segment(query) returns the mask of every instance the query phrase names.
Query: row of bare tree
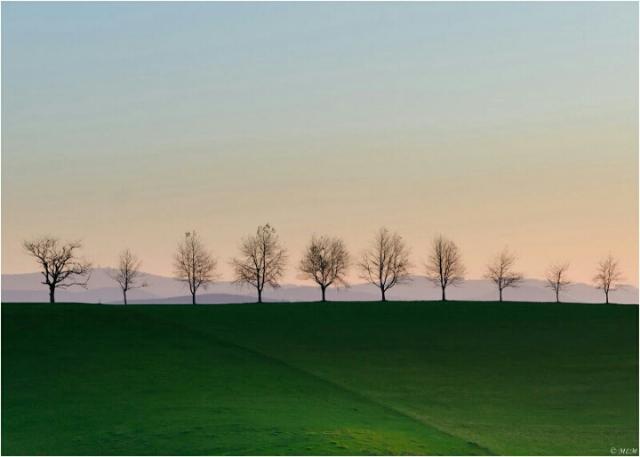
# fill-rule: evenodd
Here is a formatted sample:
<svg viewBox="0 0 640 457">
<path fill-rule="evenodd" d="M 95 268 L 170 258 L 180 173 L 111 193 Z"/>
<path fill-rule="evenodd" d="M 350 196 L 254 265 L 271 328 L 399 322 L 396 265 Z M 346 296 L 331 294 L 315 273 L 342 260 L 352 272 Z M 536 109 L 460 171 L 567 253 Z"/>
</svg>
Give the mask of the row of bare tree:
<svg viewBox="0 0 640 457">
<path fill-rule="evenodd" d="M 234 282 L 256 288 L 258 302 L 262 302 L 264 287 L 278 288 L 284 273 L 287 255 L 274 228 L 267 224 L 258 228 L 255 234 L 243 238 L 240 247 L 240 255 L 230 261 L 234 274 Z M 410 251 L 400 235 L 383 228 L 376 233 L 372 243 L 356 263 L 362 279 L 379 288 L 382 301 L 386 301 L 386 294 L 393 287 L 411 280 Z M 91 264 L 78 258 L 77 251 L 82 247 L 79 242 L 63 243 L 51 236 L 23 243 L 26 251 L 35 258 L 40 266 L 44 284 L 48 286 L 50 302 L 54 302 L 56 289 L 78 285 L 86 287 L 91 272 Z M 326 301 L 326 290 L 330 287 L 349 287 L 346 278 L 352 260 L 343 241 L 339 238 L 314 235 L 303 253 L 299 268 L 303 278 L 314 281 L 320 288 L 322 301 Z M 184 239 L 178 244 L 174 259 L 175 278 L 187 285 L 194 305 L 199 288 L 205 289 L 218 279 L 216 259 L 206 247 L 199 235 L 194 231 L 185 233 Z M 424 266 L 427 279 L 440 288 L 442 300 L 447 301 L 446 292 L 449 287 L 459 285 L 464 279 L 465 269 L 458 246 L 453 241 L 438 235 L 433 241 L 428 259 Z M 505 248 L 487 265 L 484 277 L 495 284 L 500 302 L 505 289 L 519 286 L 524 276 L 515 269 L 516 257 Z M 129 290 L 147 286 L 140 269 L 141 261 L 127 248 L 122 252 L 112 277 L 121 288 L 125 305 Z M 609 304 L 609 293 L 615 289 L 622 277 L 617 261 L 610 255 L 599 262 L 594 280 L 595 286 L 604 292 L 605 302 Z M 555 294 L 556 301 L 560 303 L 560 294 L 571 283 L 567 276 L 568 262 L 551 266 L 546 277 L 547 285 Z"/>
</svg>

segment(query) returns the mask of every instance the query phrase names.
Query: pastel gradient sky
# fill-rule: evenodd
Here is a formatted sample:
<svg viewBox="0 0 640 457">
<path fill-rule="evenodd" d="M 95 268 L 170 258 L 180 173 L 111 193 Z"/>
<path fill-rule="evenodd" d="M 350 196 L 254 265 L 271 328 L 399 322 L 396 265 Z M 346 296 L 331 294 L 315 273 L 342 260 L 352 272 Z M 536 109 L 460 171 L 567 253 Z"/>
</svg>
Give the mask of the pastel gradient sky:
<svg viewBox="0 0 640 457">
<path fill-rule="evenodd" d="M 236 3 L 2 3 L 2 10 L 2 273 L 31 272 L 36 267 L 20 248 L 22 239 L 46 233 L 83 241 L 85 256 L 99 266 L 113 265 L 121 248 L 130 247 L 142 258 L 144 271 L 169 275 L 172 270 L 172 252 L 186 230 L 197 229 L 219 259 L 224 280 L 230 278 L 227 260 L 236 254 L 239 239 L 267 221 L 276 227 L 291 256 L 286 281 L 294 281 L 301 251 L 313 232 L 342 236 L 353 254 L 361 252 L 376 229 L 384 225 L 401 233 L 412 248 L 416 274 L 421 274 L 431 238 L 441 232 L 461 246 L 470 279 L 482 276 L 486 262 L 506 244 L 519 255 L 519 267 L 528 277 L 542 277 L 551 261 L 571 260 L 571 279 L 590 282 L 597 259 L 610 252 L 619 258 L 628 283 L 638 284 L 638 3 Z"/>
</svg>

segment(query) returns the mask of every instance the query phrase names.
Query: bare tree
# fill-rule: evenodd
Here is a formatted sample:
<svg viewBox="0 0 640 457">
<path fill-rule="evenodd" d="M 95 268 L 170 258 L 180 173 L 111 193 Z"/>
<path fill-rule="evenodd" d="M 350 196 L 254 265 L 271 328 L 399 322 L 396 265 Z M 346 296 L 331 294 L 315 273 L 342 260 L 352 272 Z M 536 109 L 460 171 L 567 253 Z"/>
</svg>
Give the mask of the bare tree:
<svg viewBox="0 0 640 457">
<path fill-rule="evenodd" d="M 198 234 L 194 231 L 192 232 L 186 232 L 184 240 L 179 243 L 174 259 L 174 266 L 176 279 L 187 284 L 192 297 L 192 304 L 196 305 L 196 296 L 197 292 L 200 287 L 206 288 L 213 283 L 216 277 L 215 272 L 217 261 L 206 249 Z"/>
<path fill-rule="evenodd" d="M 409 259 L 409 251 L 400 235 L 391 232 L 385 228 L 381 228 L 376 235 L 373 243 L 370 249 L 364 253 L 359 264 L 362 278 L 380 289 L 381 293 L 381 300 L 386 302 L 386 292 L 396 285 L 410 280 L 409 271 L 411 265 Z"/>
<path fill-rule="evenodd" d="M 240 284 L 247 284 L 256 288 L 258 297 L 258 303 L 262 303 L 262 293 L 266 285 L 275 288 L 279 287 L 279 281 L 284 273 L 287 256 L 285 249 L 281 247 L 279 239 L 275 229 L 267 223 L 265 226 L 259 226 L 255 235 L 246 237 L 240 245 L 241 257 L 232 259 L 231 263 L 235 273 L 235 283 Z"/>
<path fill-rule="evenodd" d="M 427 278 L 435 285 L 440 287 L 442 292 L 442 301 L 446 301 L 446 288 L 449 286 L 455 286 L 464 280 L 464 276 L 465 270 L 458 247 L 454 242 L 439 235 L 433 241 L 431 254 L 426 264 L 426 268 Z"/>
<path fill-rule="evenodd" d="M 349 263 L 349 256 L 343 241 L 337 238 L 332 238 L 325 236 L 317 237 L 313 236 L 311 242 L 307 247 L 304 254 L 299 267 L 305 278 L 315 281 L 321 287 L 322 302 L 326 302 L 326 289 L 332 285 L 340 286 L 338 285 L 348 286 L 345 278 Z"/>
<path fill-rule="evenodd" d="M 619 282 L 623 279 L 622 274 L 619 268 L 618 262 L 610 253 L 608 256 L 600 261 L 598 265 L 596 274 L 593 279 L 597 289 L 602 289 L 605 295 L 605 303 L 609 304 L 609 293 L 617 288 Z"/>
<path fill-rule="evenodd" d="M 557 303 L 560 303 L 559 297 L 562 290 L 572 283 L 566 277 L 569 266 L 568 262 L 562 264 L 556 264 L 551 266 L 548 271 L 546 277 L 547 282 L 546 286 L 554 291 Z"/>
<path fill-rule="evenodd" d="M 503 289 L 510 287 L 518 287 L 523 278 L 523 274 L 512 271 L 516 260 L 515 255 L 511 254 L 506 247 L 501 253 L 497 255 L 494 261 L 487 266 L 487 271 L 484 277 L 496 283 L 499 293 L 499 301 L 503 302 Z"/>
<path fill-rule="evenodd" d="M 28 254 L 34 257 L 40 266 L 43 277 L 42 284 L 49 286 L 49 303 L 55 303 L 55 292 L 57 288 L 64 289 L 73 286 L 80 286 L 86 288 L 90 275 L 91 263 L 78 259 L 77 252 L 82 246 L 80 242 L 61 242 L 55 237 L 42 237 L 31 241 L 25 241 L 23 245 Z"/>
<path fill-rule="evenodd" d="M 141 262 L 129 249 L 125 249 L 120 255 L 118 268 L 113 271 L 110 275 L 113 280 L 118 283 L 123 293 L 123 303 L 127 305 L 127 291 L 148 286 L 146 282 L 141 282 L 143 274 L 140 271 Z"/>
</svg>

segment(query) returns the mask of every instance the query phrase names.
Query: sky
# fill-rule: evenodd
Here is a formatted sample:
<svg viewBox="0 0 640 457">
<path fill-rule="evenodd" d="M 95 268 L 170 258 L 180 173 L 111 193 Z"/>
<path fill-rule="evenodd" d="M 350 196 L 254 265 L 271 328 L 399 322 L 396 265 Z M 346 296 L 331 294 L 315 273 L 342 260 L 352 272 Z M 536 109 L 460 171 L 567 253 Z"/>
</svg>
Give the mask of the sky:
<svg viewBox="0 0 640 457">
<path fill-rule="evenodd" d="M 638 284 L 638 3 L 18 3 L 2 2 L 2 273 L 35 272 L 36 265 L 21 249 L 22 240 L 46 234 L 83 241 L 83 255 L 97 266 L 113 266 L 121 249 L 129 247 L 142 259 L 145 272 L 171 275 L 173 253 L 184 232 L 196 229 L 218 260 L 222 280 L 232 279 L 228 260 L 237 254 L 240 240 L 268 221 L 276 228 L 290 255 L 285 282 L 300 282 L 297 264 L 312 233 L 341 236 L 356 259 L 381 225 L 398 232 L 411 248 L 415 274 L 422 274 L 432 238 L 441 233 L 455 241 L 461 249 L 469 278 L 481 278 L 487 262 L 506 245 L 518 256 L 517 268 L 528 277 L 543 278 L 550 263 L 570 261 L 569 279 L 589 283 L 599 259 L 611 253 L 618 258 L 627 283 Z"/>
</svg>

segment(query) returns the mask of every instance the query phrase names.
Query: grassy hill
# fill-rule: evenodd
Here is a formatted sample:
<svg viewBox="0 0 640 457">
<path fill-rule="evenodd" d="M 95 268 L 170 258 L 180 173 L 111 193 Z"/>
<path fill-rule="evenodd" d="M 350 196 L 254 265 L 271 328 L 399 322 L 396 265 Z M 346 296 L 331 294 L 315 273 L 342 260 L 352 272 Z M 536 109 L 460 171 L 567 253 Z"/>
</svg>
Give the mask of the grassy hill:
<svg viewBox="0 0 640 457">
<path fill-rule="evenodd" d="M 2 454 L 565 454 L 609 454 L 611 448 L 638 448 L 638 306 L 520 303 L 414 302 L 360 303 L 356 302 L 209 306 L 110 306 L 71 304 L 2 304 Z"/>
</svg>

